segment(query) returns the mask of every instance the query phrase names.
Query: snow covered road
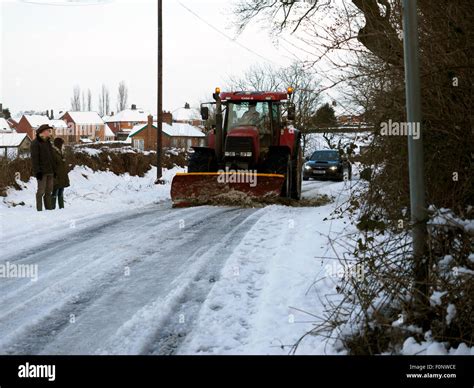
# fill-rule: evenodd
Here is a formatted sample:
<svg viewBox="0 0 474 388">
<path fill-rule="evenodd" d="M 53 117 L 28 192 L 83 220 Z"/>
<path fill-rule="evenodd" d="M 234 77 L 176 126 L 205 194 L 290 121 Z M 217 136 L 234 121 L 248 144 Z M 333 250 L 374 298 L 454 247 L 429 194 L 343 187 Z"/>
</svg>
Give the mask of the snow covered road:
<svg viewBox="0 0 474 388">
<path fill-rule="evenodd" d="M 296 208 L 273 206 L 258 209 L 219 207 L 204 207 L 172 209 L 169 200 L 96 217 L 75 217 L 74 228 L 67 227 L 67 218 L 45 230 L 43 240 L 40 231 L 29 231 L 31 239 L 12 238 L 0 255 L 0 264 L 36 266 L 38 271 L 37 282 L 27 278 L 1 278 L 0 286 L 0 354 L 287 354 L 293 344 L 312 327 L 309 316 L 299 310 L 316 312 L 320 309 L 319 298 L 333 291 L 336 280 L 324 275 L 325 269 L 318 257 L 329 254 L 324 234 L 341 232 L 342 223 L 323 222 L 333 208 L 332 204 L 318 208 Z M 304 184 L 304 195 L 311 196 L 317 192 L 334 193 L 341 191 L 343 183 L 310 181 Z M 312 338 L 300 350 L 304 353 L 333 353 L 320 338 Z M 317 280 L 318 287 L 310 287 Z"/>
</svg>

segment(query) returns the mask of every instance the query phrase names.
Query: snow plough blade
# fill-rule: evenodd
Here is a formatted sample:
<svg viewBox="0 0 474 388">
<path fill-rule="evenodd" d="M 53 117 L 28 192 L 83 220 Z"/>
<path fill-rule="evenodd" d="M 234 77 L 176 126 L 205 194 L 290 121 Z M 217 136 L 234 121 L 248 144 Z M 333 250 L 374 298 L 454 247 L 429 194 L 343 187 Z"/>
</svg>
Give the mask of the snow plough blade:
<svg viewBox="0 0 474 388">
<path fill-rule="evenodd" d="M 212 204 L 212 200 L 218 200 L 223 198 L 236 199 L 243 196 L 252 199 L 259 199 L 263 198 L 267 199 L 276 198 L 280 196 L 285 179 L 285 175 L 273 174 L 259 174 L 243 172 L 236 173 L 218 172 L 212 173 L 177 173 L 173 179 L 171 187 L 171 196 L 174 207 L 180 207 L 193 206 L 201 204 Z"/>
</svg>

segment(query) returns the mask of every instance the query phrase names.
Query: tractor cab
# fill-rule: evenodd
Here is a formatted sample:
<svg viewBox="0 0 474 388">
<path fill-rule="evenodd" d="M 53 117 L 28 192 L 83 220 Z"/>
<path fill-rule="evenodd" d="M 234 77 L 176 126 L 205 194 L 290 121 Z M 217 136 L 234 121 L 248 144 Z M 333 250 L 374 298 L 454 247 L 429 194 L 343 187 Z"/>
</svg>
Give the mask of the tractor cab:
<svg viewBox="0 0 474 388">
<path fill-rule="evenodd" d="M 224 144 L 224 158 L 226 166 L 232 168 L 240 168 L 247 169 L 259 163 L 268 153 L 270 146 L 277 145 L 281 127 L 281 109 L 279 101 L 243 101 L 228 101 L 226 104 L 226 111 L 223 128 Z"/>
</svg>

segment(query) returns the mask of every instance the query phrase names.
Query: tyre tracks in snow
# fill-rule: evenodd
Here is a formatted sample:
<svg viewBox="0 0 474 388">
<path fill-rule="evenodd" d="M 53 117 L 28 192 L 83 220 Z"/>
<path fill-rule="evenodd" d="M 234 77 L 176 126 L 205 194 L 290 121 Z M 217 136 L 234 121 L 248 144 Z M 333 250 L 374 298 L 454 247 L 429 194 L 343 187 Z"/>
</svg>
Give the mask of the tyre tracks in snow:
<svg viewBox="0 0 474 388">
<path fill-rule="evenodd" d="M 182 209 L 168 209 L 170 204 L 107 219 L 77 233 L 66 240 L 58 239 L 31 249 L 23 250 L 13 257 L 1 257 L 2 261 L 35 264 L 39 266 L 40 279 L 33 283 L 25 279 L 1 279 L 0 284 L 0 353 L 15 354 L 151 354 L 172 354 L 188 330 L 226 260 L 239 240 L 259 218 L 258 211 L 254 209 L 215 208 L 209 207 Z"/>
</svg>

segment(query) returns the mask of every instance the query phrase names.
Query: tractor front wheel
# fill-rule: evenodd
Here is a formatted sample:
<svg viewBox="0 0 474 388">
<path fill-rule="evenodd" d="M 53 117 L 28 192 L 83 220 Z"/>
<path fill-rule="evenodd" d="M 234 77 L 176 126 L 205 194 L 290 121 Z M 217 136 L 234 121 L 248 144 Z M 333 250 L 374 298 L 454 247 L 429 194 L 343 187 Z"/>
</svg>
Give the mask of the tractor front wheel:
<svg viewBox="0 0 474 388">
<path fill-rule="evenodd" d="M 288 198 L 291 196 L 292 188 L 292 168 L 291 157 L 287 151 L 280 149 L 270 151 L 267 160 L 265 164 L 265 172 L 267 173 L 285 175 L 285 180 L 281 192 L 281 197 Z"/>
</svg>

